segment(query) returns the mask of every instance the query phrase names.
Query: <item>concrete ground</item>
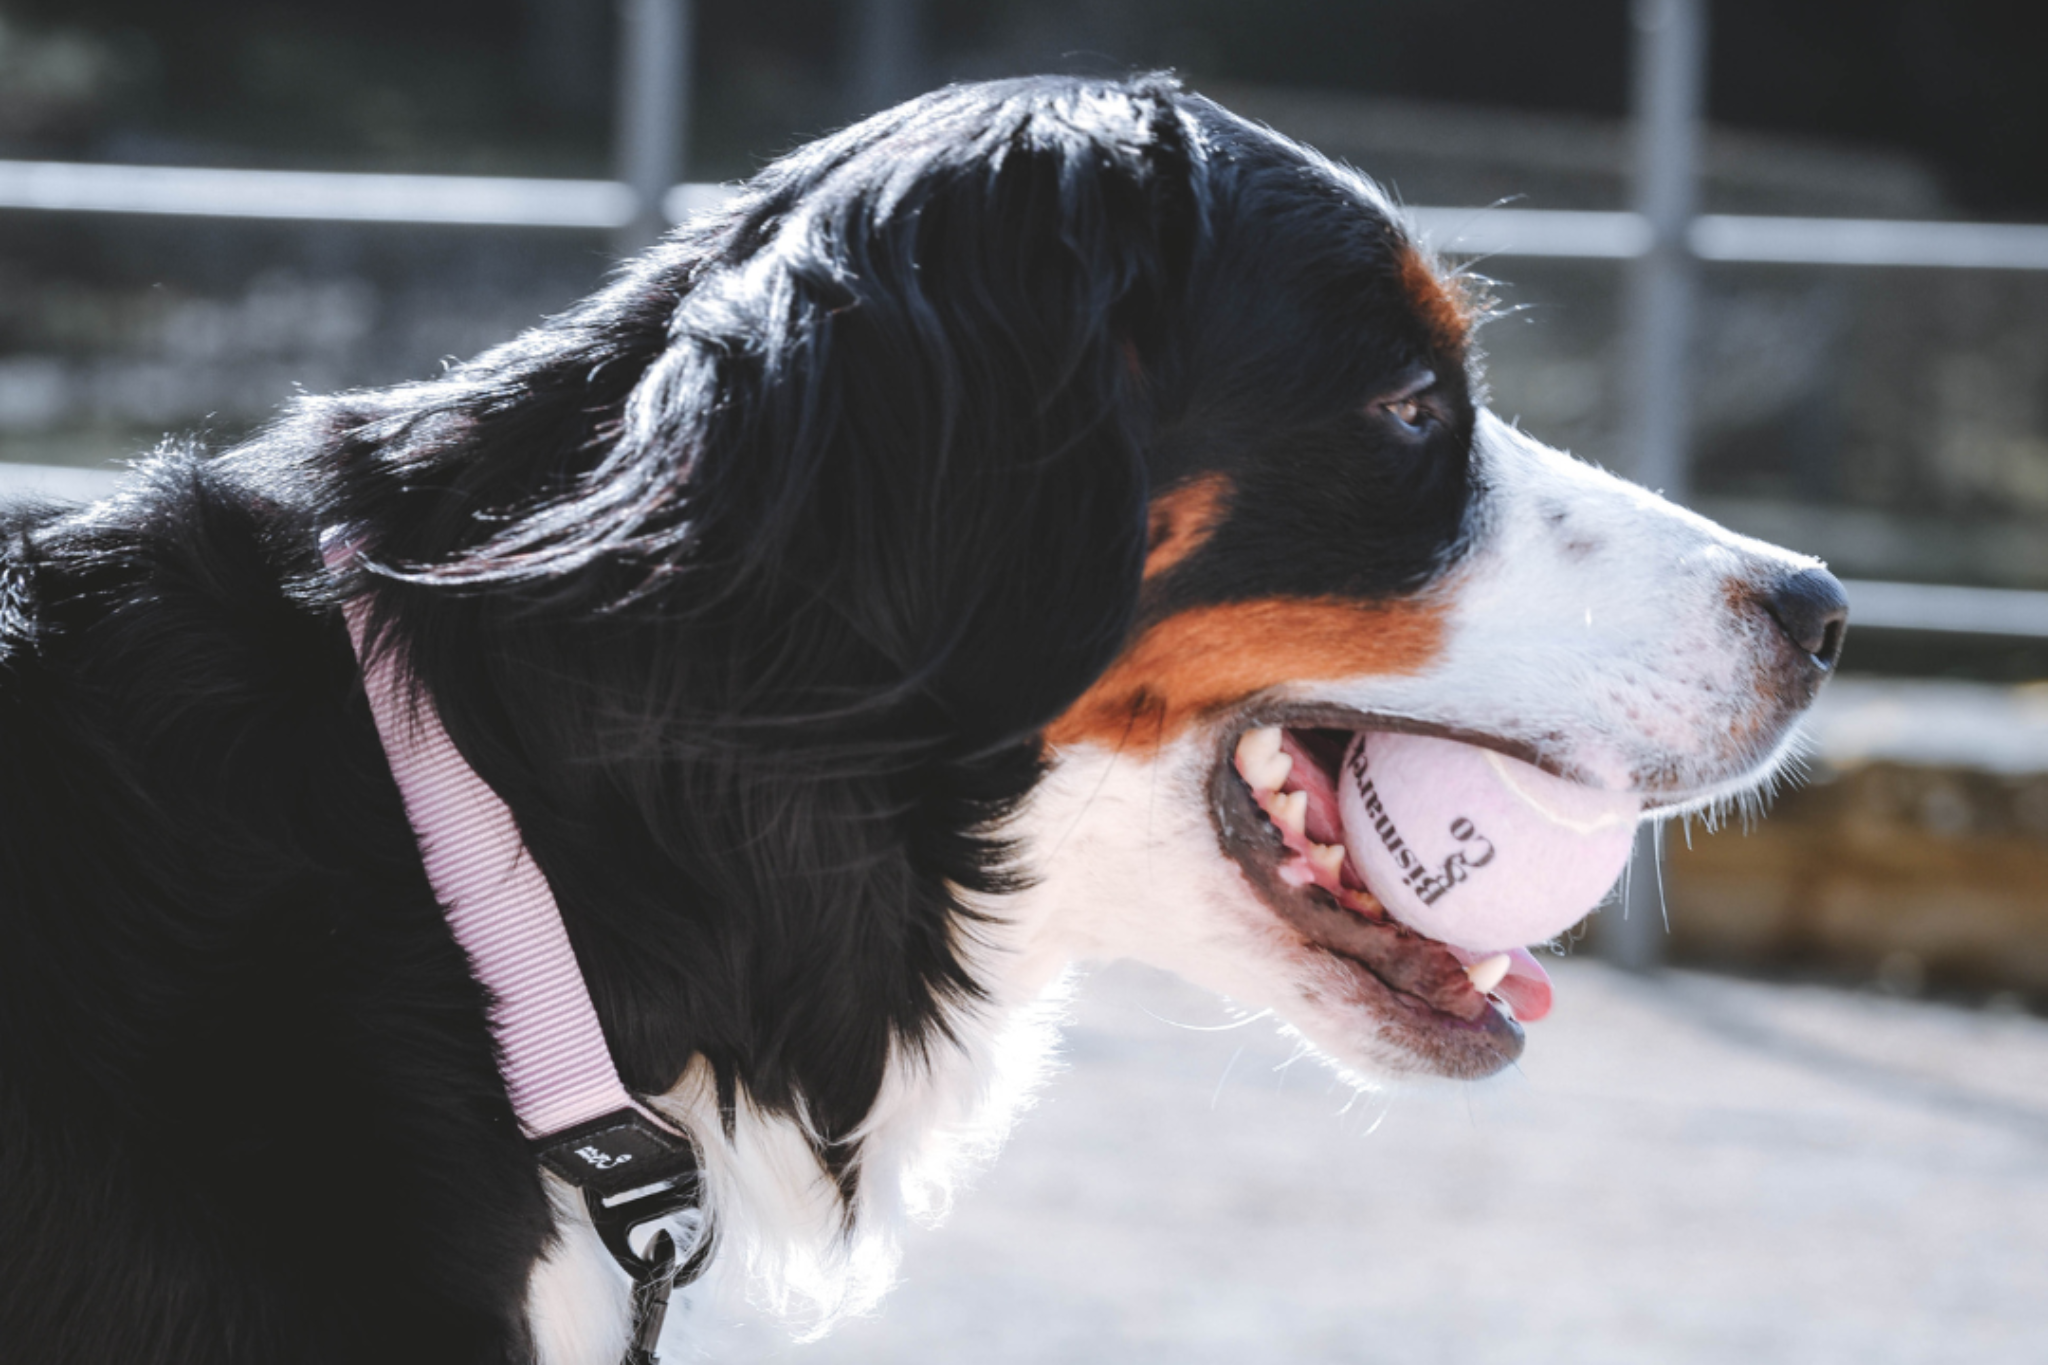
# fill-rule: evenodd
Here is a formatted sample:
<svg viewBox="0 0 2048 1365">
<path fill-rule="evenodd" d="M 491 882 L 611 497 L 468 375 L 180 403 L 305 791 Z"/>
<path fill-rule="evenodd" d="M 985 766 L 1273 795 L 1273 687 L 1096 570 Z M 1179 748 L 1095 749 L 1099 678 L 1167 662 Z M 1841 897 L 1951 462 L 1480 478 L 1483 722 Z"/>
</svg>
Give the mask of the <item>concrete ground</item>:
<svg viewBox="0 0 2048 1365">
<path fill-rule="evenodd" d="M 1067 1048 L 1070 1063 L 945 1229 L 910 1235 L 900 1286 L 876 1315 L 803 1347 L 762 1323 L 696 1321 L 715 1332 L 709 1359 L 827 1365 L 1006 1365 L 1007 1361 L 1198 1365 L 1325 1362 L 1612 1365 L 2040 1362 L 2048 1349 L 2048 1021 L 2019 1014 L 1679 973 L 1643 981 L 1579 959 L 1558 966 L 1558 1009 L 1532 1033 L 1522 1066 L 1484 1085 L 1350 1098 L 1264 1022 L 1230 1030 L 1217 1003 L 1161 975 L 1124 967 L 1102 973 L 1084 990 Z"/>
</svg>

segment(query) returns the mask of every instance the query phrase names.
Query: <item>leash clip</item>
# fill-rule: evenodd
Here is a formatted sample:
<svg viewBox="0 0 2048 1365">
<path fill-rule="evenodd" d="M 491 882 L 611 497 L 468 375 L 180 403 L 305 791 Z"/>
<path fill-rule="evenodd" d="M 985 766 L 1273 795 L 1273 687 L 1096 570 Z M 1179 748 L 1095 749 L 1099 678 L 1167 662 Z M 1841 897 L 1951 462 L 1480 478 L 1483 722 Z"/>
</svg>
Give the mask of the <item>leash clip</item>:
<svg viewBox="0 0 2048 1365">
<path fill-rule="evenodd" d="M 589 1216 L 605 1248 L 632 1280 L 633 1336 L 623 1365 L 655 1365 L 655 1351 L 673 1288 L 694 1282 L 709 1265 L 716 1237 L 704 1212 L 701 1169 L 691 1142 L 657 1124 L 638 1109 L 628 1108 L 539 1140 L 535 1146 L 541 1164 L 581 1190 Z M 656 1230 L 644 1255 L 633 1248 L 631 1233 L 657 1220 L 692 1214 L 677 1221 L 693 1225 L 694 1239 L 687 1257 L 679 1260 L 674 1236 L 665 1228 Z"/>
<path fill-rule="evenodd" d="M 632 1292 L 633 1332 L 622 1365 L 658 1365 L 657 1347 L 666 1316 L 671 1293 L 678 1276 L 674 1240 L 665 1228 L 657 1231 L 649 1246 L 648 1263 L 652 1271 L 646 1279 L 636 1279 Z"/>
</svg>

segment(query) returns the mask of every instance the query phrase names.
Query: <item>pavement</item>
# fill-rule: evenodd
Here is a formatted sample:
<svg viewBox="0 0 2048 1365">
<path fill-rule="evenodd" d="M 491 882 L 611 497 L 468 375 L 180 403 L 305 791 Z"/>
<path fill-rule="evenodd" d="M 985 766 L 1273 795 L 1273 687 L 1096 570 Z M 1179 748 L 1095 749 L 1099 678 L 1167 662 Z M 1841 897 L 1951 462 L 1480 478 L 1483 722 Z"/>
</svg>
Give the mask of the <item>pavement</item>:
<svg viewBox="0 0 2048 1365">
<path fill-rule="evenodd" d="M 804 1346 L 773 1325 L 692 1309 L 710 1359 L 828 1365 L 1055 1362 L 1180 1365 L 1347 1362 L 1381 1365 L 1622 1365 L 2041 1362 L 2048 1351 L 2048 1023 L 2000 1002 L 1980 1008 L 1676 972 L 1641 979 L 1580 958 L 1557 964 L 1558 1009 L 1536 1026 L 1520 1067 L 1479 1086 L 1436 1085 L 1355 1097 L 1264 1021 L 1236 1028 L 1216 1001 L 1148 969 L 1112 967 L 1085 987 L 1068 1034 L 1067 1066 L 945 1228 L 909 1235 L 900 1285 L 875 1314 Z"/>
</svg>

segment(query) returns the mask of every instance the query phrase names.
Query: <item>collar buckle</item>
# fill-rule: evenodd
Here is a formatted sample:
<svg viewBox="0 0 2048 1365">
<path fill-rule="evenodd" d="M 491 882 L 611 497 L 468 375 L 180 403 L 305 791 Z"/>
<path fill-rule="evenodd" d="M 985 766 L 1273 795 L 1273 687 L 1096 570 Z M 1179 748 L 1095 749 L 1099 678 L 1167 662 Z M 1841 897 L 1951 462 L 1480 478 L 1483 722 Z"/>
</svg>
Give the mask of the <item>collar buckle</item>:
<svg viewBox="0 0 2048 1365">
<path fill-rule="evenodd" d="M 713 1241 L 707 1219 L 702 1216 L 702 1175 L 695 1151 L 687 1139 L 659 1125 L 638 1109 L 627 1108 L 538 1140 L 535 1145 L 540 1164 L 583 1191 L 586 1207 L 607 1250 L 639 1285 L 661 1273 L 660 1258 L 642 1255 L 631 1246 L 630 1233 L 650 1222 L 695 1210 L 698 1236 L 673 1274 L 676 1284 L 694 1281 L 708 1262 Z"/>
</svg>

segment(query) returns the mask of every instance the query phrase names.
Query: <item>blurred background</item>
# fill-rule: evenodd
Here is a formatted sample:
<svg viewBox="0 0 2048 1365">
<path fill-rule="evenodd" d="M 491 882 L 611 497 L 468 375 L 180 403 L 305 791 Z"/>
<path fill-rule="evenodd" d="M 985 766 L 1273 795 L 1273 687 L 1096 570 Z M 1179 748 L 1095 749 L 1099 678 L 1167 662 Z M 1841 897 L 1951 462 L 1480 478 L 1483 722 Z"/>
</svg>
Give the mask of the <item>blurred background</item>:
<svg viewBox="0 0 2048 1365">
<path fill-rule="evenodd" d="M 1798 1360 L 2033 1360 L 2048 1277 L 2048 525 L 2048 21 L 2015 0 L 983 0 L 271 0 L 0 0 L 0 488 L 90 497 L 167 432 L 230 443 L 295 393 L 400 381 L 482 348 L 592 289 L 619 255 L 799 141 L 938 83 L 1027 72 L 1174 67 L 1192 86 L 1358 166 L 1398 192 L 1441 250 L 1495 279 L 1510 311 L 1483 332 L 1496 408 L 1549 441 L 1651 484 L 1737 528 L 1823 556 L 1849 584 L 1855 618 L 1841 672 L 1816 713 L 1807 776 L 1755 828 L 1674 827 L 1559 970 L 1560 1006 L 1519 1073 L 1481 1089 L 1353 1101 L 1259 1025 L 1216 1033 L 1218 1008 L 1144 972 L 1110 971 L 1084 993 L 1066 1075 L 947 1233 L 913 1241 L 904 1287 L 881 1316 L 810 1348 L 707 1304 L 737 1358 L 833 1360 Z"/>
</svg>

